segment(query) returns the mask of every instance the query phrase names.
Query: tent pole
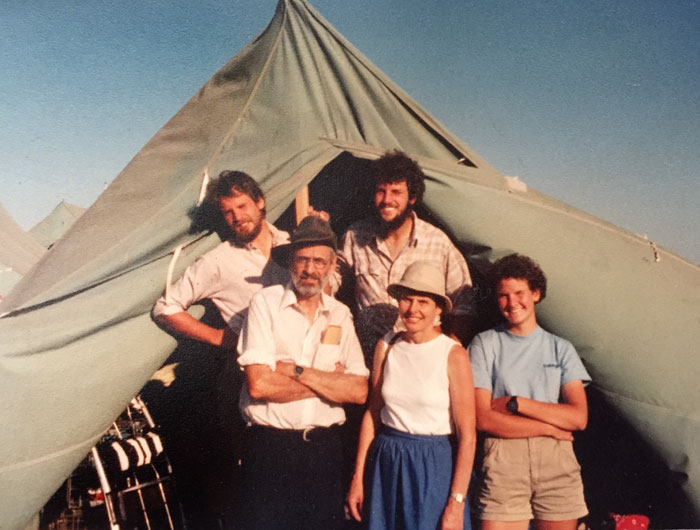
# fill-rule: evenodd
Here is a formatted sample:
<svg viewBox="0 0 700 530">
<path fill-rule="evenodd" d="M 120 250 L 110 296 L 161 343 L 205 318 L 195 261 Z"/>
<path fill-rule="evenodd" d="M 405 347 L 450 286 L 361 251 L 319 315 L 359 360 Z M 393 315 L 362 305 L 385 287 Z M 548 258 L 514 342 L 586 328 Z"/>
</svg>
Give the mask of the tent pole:
<svg viewBox="0 0 700 530">
<path fill-rule="evenodd" d="M 298 225 L 301 221 L 304 218 L 308 215 L 309 201 L 309 194 L 308 185 L 302 188 L 298 193 L 295 198 L 295 202 L 296 224 Z"/>
</svg>

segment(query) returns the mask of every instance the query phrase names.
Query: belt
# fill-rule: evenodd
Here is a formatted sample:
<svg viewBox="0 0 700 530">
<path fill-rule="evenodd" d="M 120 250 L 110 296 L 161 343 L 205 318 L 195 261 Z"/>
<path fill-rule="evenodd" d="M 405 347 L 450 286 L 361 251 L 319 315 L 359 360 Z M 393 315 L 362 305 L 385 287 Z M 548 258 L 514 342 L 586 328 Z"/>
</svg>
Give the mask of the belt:
<svg viewBox="0 0 700 530">
<path fill-rule="evenodd" d="M 247 425 L 246 431 L 252 435 L 257 435 L 273 437 L 280 439 L 297 440 L 301 440 L 309 442 L 325 438 L 331 436 L 335 436 L 340 430 L 342 424 L 337 424 L 327 427 L 309 427 L 305 429 L 282 429 L 256 424 Z"/>
</svg>

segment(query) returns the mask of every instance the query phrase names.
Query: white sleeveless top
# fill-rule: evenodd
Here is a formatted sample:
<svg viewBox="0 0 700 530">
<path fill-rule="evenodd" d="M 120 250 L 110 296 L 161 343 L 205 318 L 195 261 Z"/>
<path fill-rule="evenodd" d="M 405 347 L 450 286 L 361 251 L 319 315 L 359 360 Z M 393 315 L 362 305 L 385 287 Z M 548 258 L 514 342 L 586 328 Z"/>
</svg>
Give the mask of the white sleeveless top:
<svg viewBox="0 0 700 530">
<path fill-rule="evenodd" d="M 447 372 L 447 362 L 450 349 L 459 343 L 442 334 L 430 341 L 419 344 L 409 343 L 399 339 L 390 349 L 383 368 L 383 381 L 381 392 L 385 404 L 380 413 L 383 424 L 394 429 L 412 434 L 433 435 L 452 434 L 453 428 L 450 411 L 449 382 Z M 385 341 L 393 335 L 388 334 Z"/>
</svg>

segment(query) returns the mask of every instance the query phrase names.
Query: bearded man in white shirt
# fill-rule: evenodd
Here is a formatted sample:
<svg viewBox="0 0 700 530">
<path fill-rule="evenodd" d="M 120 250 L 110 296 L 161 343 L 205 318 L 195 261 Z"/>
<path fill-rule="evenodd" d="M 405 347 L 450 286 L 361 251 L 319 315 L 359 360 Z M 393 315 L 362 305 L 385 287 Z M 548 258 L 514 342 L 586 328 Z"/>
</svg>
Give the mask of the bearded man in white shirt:
<svg viewBox="0 0 700 530">
<path fill-rule="evenodd" d="M 155 304 L 152 314 L 155 320 L 170 333 L 178 338 L 191 339 L 199 343 L 184 343 L 187 360 L 178 364 L 176 379 L 171 389 L 182 389 L 163 396 L 165 412 L 161 420 L 174 442 L 168 450 L 177 470 L 181 498 L 191 527 L 201 529 L 218 527 L 222 518 L 227 518 L 235 501 L 237 449 L 242 423 L 236 406 L 242 380 L 235 364 L 234 350 L 251 299 L 262 287 L 286 283 L 289 278 L 287 270 L 270 259 L 272 248 L 290 241 L 287 232 L 279 230 L 265 219 L 265 199 L 262 191 L 254 179 L 241 171 L 225 171 L 209 184 L 203 209 L 207 214 L 207 228 L 215 228 L 222 239 L 221 243 L 197 259 Z M 201 321 L 187 313 L 188 307 L 209 300 L 216 310 Z M 224 322 L 217 322 L 216 311 Z M 177 398 L 186 393 L 187 399 Z"/>
<path fill-rule="evenodd" d="M 203 342 L 210 345 L 233 349 L 236 344 L 250 300 L 255 293 L 266 286 L 286 283 L 288 276 L 286 270 L 270 259 L 272 248 L 288 242 L 290 236 L 265 220 L 265 200 L 262 191 L 254 179 L 241 171 L 225 171 L 208 186 L 206 202 L 220 217 L 224 241 L 193 263 L 156 303 L 153 310 L 153 317 L 174 335 Z M 186 312 L 189 306 L 207 298 L 213 302 L 227 326 L 218 329 L 199 321 Z"/>
<path fill-rule="evenodd" d="M 246 373 L 246 384 L 241 394 L 241 411 L 248 424 L 245 432 L 242 462 L 243 510 L 241 516 L 244 529 L 342 529 L 344 524 L 342 471 L 343 467 L 343 449 L 340 427 L 346 420 L 343 403 L 364 404 L 368 392 L 367 371 L 349 308 L 322 291 L 336 265 L 336 238 L 328 222 L 312 215 L 303 220 L 293 234 L 289 245 L 277 248 L 273 256 L 287 263 L 292 281 L 285 286 L 273 286 L 262 290 L 253 297 L 238 346 L 239 363 Z"/>
</svg>

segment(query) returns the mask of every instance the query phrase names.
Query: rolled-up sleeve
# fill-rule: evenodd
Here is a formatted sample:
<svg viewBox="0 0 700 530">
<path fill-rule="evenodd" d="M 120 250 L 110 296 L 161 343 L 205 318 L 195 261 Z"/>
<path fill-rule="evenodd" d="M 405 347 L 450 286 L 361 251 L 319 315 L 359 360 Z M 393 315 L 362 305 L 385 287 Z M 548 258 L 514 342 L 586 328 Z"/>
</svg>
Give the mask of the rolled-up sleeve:
<svg viewBox="0 0 700 530">
<path fill-rule="evenodd" d="M 264 364 L 275 370 L 276 365 L 275 346 L 272 330 L 271 314 L 263 294 L 264 290 L 259 292 L 252 298 L 238 343 L 238 362 L 241 367 L 254 364 Z"/>
<path fill-rule="evenodd" d="M 171 315 L 185 311 L 193 304 L 209 296 L 213 291 L 212 287 L 218 283 L 218 271 L 209 264 L 204 259 L 200 258 L 186 269 L 182 277 L 170 286 L 165 294 L 156 301 L 152 311 L 153 316 Z"/>
</svg>

